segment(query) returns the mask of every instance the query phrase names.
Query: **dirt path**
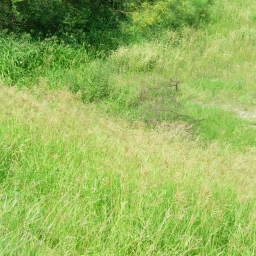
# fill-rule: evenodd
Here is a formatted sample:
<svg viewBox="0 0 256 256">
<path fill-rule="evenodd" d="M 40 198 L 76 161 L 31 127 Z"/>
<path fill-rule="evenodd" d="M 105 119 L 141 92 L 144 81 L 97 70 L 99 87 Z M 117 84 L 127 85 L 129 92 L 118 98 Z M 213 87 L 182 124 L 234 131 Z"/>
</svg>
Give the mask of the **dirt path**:
<svg viewBox="0 0 256 256">
<path fill-rule="evenodd" d="M 227 105 L 222 105 L 221 107 L 225 110 L 231 111 L 238 115 L 239 117 L 244 119 L 251 120 L 256 118 L 256 109 L 251 110 L 243 109 L 243 110 L 240 108 Z"/>
</svg>

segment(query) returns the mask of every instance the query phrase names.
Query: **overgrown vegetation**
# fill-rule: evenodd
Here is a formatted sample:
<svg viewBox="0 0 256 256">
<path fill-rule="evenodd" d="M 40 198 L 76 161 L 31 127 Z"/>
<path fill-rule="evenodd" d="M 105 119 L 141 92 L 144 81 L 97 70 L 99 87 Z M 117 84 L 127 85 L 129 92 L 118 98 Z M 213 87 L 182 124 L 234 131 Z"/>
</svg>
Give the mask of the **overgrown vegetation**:
<svg viewBox="0 0 256 256">
<path fill-rule="evenodd" d="M 88 49 L 92 48 L 97 50 L 106 51 L 117 48 L 121 44 L 125 44 L 140 40 L 143 36 L 152 37 L 156 30 L 169 28 L 176 28 L 188 25 L 196 26 L 202 21 L 207 21 L 209 18 L 209 6 L 213 0 L 189 0 L 147 1 L 115 0 L 111 1 L 101 0 L 96 1 L 82 0 L 77 1 L 63 0 L 38 0 L 34 1 L 26 0 L 5 0 L 0 3 L 0 7 L 2 11 L 2 16 L 0 20 L 0 29 L 4 29 L 5 33 L 15 32 L 16 33 L 29 33 L 32 37 L 41 39 L 56 36 L 60 39 L 69 44 L 82 46 Z"/>
<path fill-rule="evenodd" d="M 78 1 L 6 1 L 0 3 L 5 16 L 0 17 L 1 34 L 0 41 L 0 201 L 1 207 L 0 230 L 0 255 L 242 255 L 254 255 L 256 250 L 255 237 L 255 172 L 256 168 L 255 149 L 256 137 L 255 38 L 255 24 L 256 5 L 252 0 L 240 1 L 177 1 L 81 1 L 78 9 Z M 46 25 L 52 20 L 51 26 Z"/>
<path fill-rule="evenodd" d="M 142 123 L 136 123 L 133 128 L 123 121 L 107 117 L 92 105 L 86 105 L 74 99 L 69 92 L 59 91 L 45 93 L 38 99 L 29 92 L 19 92 L 14 89 L 1 86 L 0 104 L 0 134 L 3 139 L 1 144 L 3 164 L 0 168 L 2 174 L 1 179 L 1 253 L 5 255 L 12 254 L 27 255 L 32 254 L 53 255 L 142 255 L 221 254 L 238 255 L 241 249 L 247 255 L 255 253 L 255 174 L 255 149 L 252 148 L 243 153 L 235 152 L 228 147 L 221 147 L 215 142 L 206 147 L 198 141 L 191 140 L 189 127 L 183 122 L 173 124 L 163 123 L 154 131 L 145 131 Z"/>
</svg>

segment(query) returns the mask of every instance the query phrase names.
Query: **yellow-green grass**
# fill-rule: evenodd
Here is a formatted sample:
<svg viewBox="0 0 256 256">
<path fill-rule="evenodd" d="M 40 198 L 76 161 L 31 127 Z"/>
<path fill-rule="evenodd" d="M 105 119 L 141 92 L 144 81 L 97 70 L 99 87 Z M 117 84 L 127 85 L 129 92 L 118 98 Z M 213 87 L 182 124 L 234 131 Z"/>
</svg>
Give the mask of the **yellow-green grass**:
<svg viewBox="0 0 256 256">
<path fill-rule="evenodd" d="M 76 49 L 64 44 L 56 44 L 56 39 L 42 42 L 33 42 L 27 34 L 21 41 L 10 38 L 2 38 L 0 65 L 3 80 L 5 84 L 31 87 L 35 85 L 40 87 L 51 88 L 68 88 L 75 93 L 80 91 L 84 102 L 104 99 L 102 110 L 106 110 L 112 114 L 117 112 L 124 117 L 140 120 L 155 117 L 155 108 L 148 108 L 148 104 L 154 102 L 158 91 L 162 91 L 172 78 L 181 81 L 178 94 L 172 95 L 175 99 L 167 104 L 170 110 L 175 110 L 178 114 L 188 115 L 196 119 L 206 119 L 195 130 L 199 129 L 205 139 L 222 141 L 223 138 L 235 145 L 254 145 L 255 129 L 250 123 L 254 124 L 256 91 L 255 82 L 255 32 L 256 24 L 255 20 L 256 8 L 254 1 L 248 0 L 242 3 L 238 1 L 215 1 L 211 11 L 212 15 L 210 24 L 205 24 L 199 29 L 185 27 L 177 31 L 165 30 L 159 35 L 157 40 L 139 43 L 129 46 L 123 46 L 111 53 L 103 59 L 92 58 L 83 48 Z M 172 116 L 161 112 L 157 119 L 166 119 L 173 122 Z M 219 121 L 214 131 L 210 132 L 214 126 L 213 122 Z M 238 140 L 233 136 L 233 132 L 239 134 Z M 240 116 L 247 117 L 248 121 L 243 121 Z M 192 121 L 184 117 L 184 121 Z M 176 102 L 180 103 L 178 105 L 172 104 Z M 147 94 L 145 100 L 145 89 Z"/>
<path fill-rule="evenodd" d="M 196 119 L 206 119 L 194 128 L 199 130 L 202 136 L 211 140 L 227 141 L 237 145 L 255 145 L 255 129 L 254 122 L 256 114 L 256 89 L 255 82 L 256 66 L 255 62 L 256 58 L 255 53 L 256 39 L 254 31 L 256 27 L 256 23 L 254 18 L 256 11 L 256 4 L 249 0 L 242 3 L 238 1 L 216 1 L 212 11 L 212 22 L 200 29 L 184 28 L 177 32 L 166 31 L 160 35 L 157 41 L 125 47 L 121 47 L 113 53 L 110 59 L 120 69 L 118 74 L 112 74 L 112 79 L 115 90 L 119 92 L 117 98 L 110 108 L 115 108 L 117 101 L 121 102 L 121 108 L 117 106 L 117 110 L 125 115 L 143 119 L 152 110 L 151 116 L 155 117 L 155 108 L 142 107 L 138 109 L 137 105 L 141 106 L 145 103 L 140 101 L 141 95 L 145 94 L 146 87 L 147 101 L 155 101 L 154 89 L 166 87 L 171 79 L 180 80 L 179 93 L 172 92 L 169 104 L 170 111 L 174 110 L 180 114 L 189 115 Z M 124 111 L 127 105 L 134 105 L 137 107 Z M 184 121 L 191 121 L 191 119 L 185 117 Z M 164 118 L 164 113 L 159 117 Z M 175 106 L 174 102 L 180 103 Z M 169 94 L 168 89 L 165 94 Z"/>
<path fill-rule="evenodd" d="M 1 49 L 1 68 L 7 67 L 1 75 L 5 84 L 13 85 L 7 74 L 14 75 L 16 85 L 23 90 L 0 85 L 0 201 L 1 205 L 0 222 L 0 255 L 254 255 L 256 251 L 256 204 L 255 185 L 256 157 L 255 146 L 256 130 L 253 125 L 256 92 L 255 83 L 255 23 L 256 5 L 254 1 L 225 1 L 216 1 L 213 9 L 213 22 L 199 29 L 185 28 L 177 32 L 167 31 L 156 41 L 121 47 L 104 59 L 90 59 L 83 49 L 75 50 L 67 46 L 44 42 L 43 46 L 26 41 L 19 49 L 19 43 L 12 40 Z M 179 118 L 173 123 L 167 122 L 169 117 L 166 108 L 191 117 L 204 120 L 191 126 L 183 121 L 193 123 L 190 118 Z M 165 89 L 171 78 L 181 80 L 178 91 Z M 95 104 L 82 104 L 81 97 L 85 102 L 93 100 L 94 92 L 107 84 L 107 95 L 104 90 L 96 94 Z M 150 130 L 144 123 L 145 117 L 159 120 Z M 21 66 L 19 56 L 25 56 L 29 68 Z M 105 112 L 117 115 L 112 117 Z M 156 112 L 159 107 L 163 113 Z M 67 89 L 77 94 L 72 95 Z M 132 118 L 133 122 L 125 120 Z"/>
<path fill-rule="evenodd" d="M 232 150 L 228 147 L 219 147 L 218 143 L 212 143 L 206 147 L 199 140 L 191 140 L 188 126 L 181 122 L 170 125 L 164 122 L 155 130 L 148 130 L 139 122 L 130 127 L 126 122 L 103 115 L 93 106 L 86 106 L 66 91 L 34 92 L 17 91 L 13 88 L 1 87 L 0 93 L 1 179 L 1 237 L 0 250 L 2 255 L 199 255 L 253 255 L 256 249 L 255 238 L 256 233 L 255 220 L 256 213 L 255 202 L 256 198 L 254 190 L 256 165 L 255 148 L 249 148 L 243 153 Z"/>
</svg>

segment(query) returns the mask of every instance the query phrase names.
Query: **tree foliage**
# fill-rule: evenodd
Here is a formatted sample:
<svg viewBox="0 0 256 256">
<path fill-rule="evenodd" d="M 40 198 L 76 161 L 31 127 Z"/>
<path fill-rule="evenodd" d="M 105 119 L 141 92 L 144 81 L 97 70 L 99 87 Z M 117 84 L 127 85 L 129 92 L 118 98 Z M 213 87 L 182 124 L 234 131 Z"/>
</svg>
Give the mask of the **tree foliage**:
<svg viewBox="0 0 256 256">
<path fill-rule="evenodd" d="M 116 26 L 116 22 L 121 13 L 115 11 L 123 6 L 123 1 L 110 0 L 112 1 L 104 0 L 37 0 L 2 0 L 0 4 L 0 8 L 2 11 L 2 16 L 0 22 L 0 27 L 13 30 L 28 31 L 39 31 L 44 34 L 48 33 L 56 33 L 60 31 L 76 29 L 89 30 L 92 23 L 100 25 L 107 24 L 107 25 Z"/>
<path fill-rule="evenodd" d="M 200 20 L 209 18 L 208 12 L 210 3 L 214 0 L 146 0 L 142 1 L 136 0 L 0 0 L 0 7 L 1 12 L 0 21 L 0 29 L 6 31 L 28 33 L 33 36 L 40 36 L 40 38 L 55 36 L 69 43 L 84 43 L 87 45 L 108 45 L 108 49 L 118 46 L 117 38 L 120 34 L 126 38 L 123 40 L 129 41 L 129 37 L 134 37 L 134 33 L 145 35 L 152 30 L 164 29 L 169 28 L 175 29 L 182 26 L 192 25 L 197 24 Z"/>
</svg>

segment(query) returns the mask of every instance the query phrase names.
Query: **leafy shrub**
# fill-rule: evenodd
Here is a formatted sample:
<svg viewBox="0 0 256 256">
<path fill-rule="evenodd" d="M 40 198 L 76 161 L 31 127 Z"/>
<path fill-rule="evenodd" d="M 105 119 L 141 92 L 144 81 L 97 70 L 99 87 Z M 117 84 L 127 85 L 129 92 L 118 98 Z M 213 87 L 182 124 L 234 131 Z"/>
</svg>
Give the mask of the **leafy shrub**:
<svg viewBox="0 0 256 256">
<path fill-rule="evenodd" d="M 169 28 L 176 29 L 183 26 L 192 25 L 198 25 L 202 21 L 209 20 L 209 7 L 213 0 L 167 0 L 165 1 L 161 1 L 143 2 L 141 6 L 131 13 L 130 18 L 132 27 L 138 32 L 141 32 L 145 34 L 149 33 L 152 29 L 156 30 L 158 29 Z M 130 29 L 124 28 L 124 31 L 128 33 Z"/>
<path fill-rule="evenodd" d="M 188 25 L 197 25 L 203 20 L 209 19 L 209 8 L 210 4 L 213 0 L 171 0 L 147 1 L 129 0 L 123 1 L 119 0 L 111 1 L 100 0 L 96 1 L 80 0 L 51 0 L 3 0 L 0 4 L 0 8 L 2 12 L 2 16 L 0 20 L 0 29 L 5 29 L 15 32 L 29 33 L 33 36 L 42 38 L 49 37 L 54 35 L 70 44 L 82 44 L 88 46 L 93 45 L 96 49 L 114 49 L 118 47 L 120 43 L 139 41 L 143 39 L 141 33 L 144 35 L 152 34 L 151 29 L 155 30 L 165 28 L 170 28 L 174 29 Z"/>
<path fill-rule="evenodd" d="M 107 42 L 112 42 L 113 37 L 110 32 L 114 30 L 118 27 L 120 21 L 126 17 L 123 12 L 116 10 L 124 7 L 123 1 L 106 1 L 102 0 L 98 1 L 76 0 L 20 0 L 5 0 L 0 2 L 0 8 L 2 17 L 0 19 L 0 29 L 6 29 L 13 32 L 29 33 L 37 37 L 44 38 L 54 35 L 60 37 L 69 43 L 90 44 L 96 45 L 103 44 Z"/>
</svg>

